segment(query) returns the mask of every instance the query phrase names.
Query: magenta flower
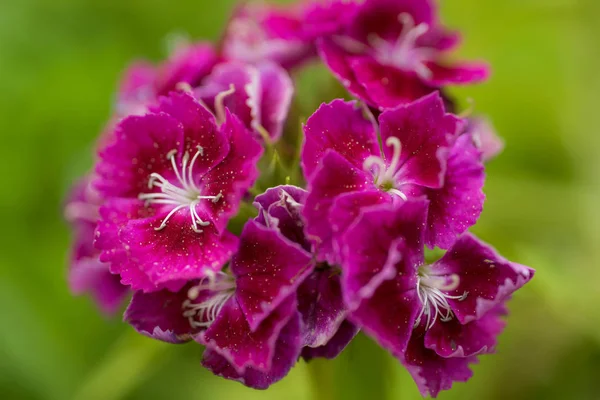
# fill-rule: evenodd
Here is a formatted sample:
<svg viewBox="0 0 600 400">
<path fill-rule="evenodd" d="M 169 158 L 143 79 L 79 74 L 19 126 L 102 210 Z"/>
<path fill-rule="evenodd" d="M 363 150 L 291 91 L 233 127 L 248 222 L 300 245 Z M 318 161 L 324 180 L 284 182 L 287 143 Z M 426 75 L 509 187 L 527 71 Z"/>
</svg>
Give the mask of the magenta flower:
<svg viewBox="0 0 600 400">
<path fill-rule="evenodd" d="M 236 62 L 230 62 L 217 65 L 210 76 L 206 78 L 201 86 L 194 90 L 194 94 L 206 104 L 217 114 L 219 105 L 223 105 L 242 120 L 246 127 L 255 131 L 265 130 L 274 141 L 281 136 L 285 120 L 287 116 L 294 92 L 294 87 L 290 77 L 284 69 L 273 63 L 262 63 L 255 66 Z"/>
<path fill-rule="evenodd" d="M 86 293 L 90 293 L 98 306 L 106 315 L 113 315 L 118 311 L 129 291 L 126 286 L 121 285 L 118 276 L 112 275 L 109 271 L 109 265 L 100 261 L 100 252 L 93 247 L 94 234 L 99 216 L 99 208 L 102 201 L 98 194 L 90 185 L 90 178 L 86 177 L 74 186 L 65 207 L 65 217 L 71 225 L 73 232 L 73 243 L 70 256 L 69 286 L 72 293 L 78 295 Z"/>
<path fill-rule="evenodd" d="M 439 391 L 450 388 L 453 381 L 465 381 L 471 376 L 468 365 L 476 360 L 475 355 L 492 352 L 496 343 L 496 336 L 502 331 L 504 324 L 500 317 L 506 313 L 505 303 L 513 293 L 533 277 L 534 271 L 528 267 L 510 262 L 500 256 L 489 246 L 467 233 L 461 236 L 441 259 L 431 264 L 425 263 L 423 246 L 428 207 L 427 200 L 421 198 L 394 205 L 378 205 L 365 210 L 345 234 L 342 287 L 346 302 L 351 310 L 350 318 L 383 347 L 399 358 L 412 374 L 422 393 L 436 396 Z"/>
<path fill-rule="evenodd" d="M 254 221 L 249 221 L 242 232 L 239 248 L 233 257 L 229 268 L 212 273 L 198 281 L 187 283 L 178 293 L 165 290 L 150 293 L 136 292 L 124 318 L 142 333 L 160 340 L 177 343 L 193 339 L 206 346 L 202 364 L 218 375 L 240 381 L 249 387 L 264 388 L 284 377 L 299 357 L 302 345 L 300 316 L 297 311 L 296 291 L 298 287 L 312 270 L 311 256 L 298 245 L 287 240 L 277 231 L 263 226 Z"/>
<path fill-rule="evenodd" d="M 303 327 L 302 333 L 303 355 L 306 359 L 318 357 L 334 358 L 342 351 L 358 332 L 358 328 L 346 320 L 348 311 L 344 304 L 341 289 L 339 270 L 325 263 L 319 263 L 298 289 L 298 309 L 302 317 Z M 278 231 L 289 240 L 300 245 L 306 252 L 307 256 L 311 256 L 311 246 L 304 233 L 304 225 L 301 215 L 306 191 L 294 186 L 286 185 L 268 189 L 264 194 L 255 197 L 255 205 L 260 212 L 256 220 L 260 223 Z"/>
<path fill-rule="evenodd" d="M 271 61 L 287 69 L 298 67 L 316 55 L 314 44 L 309 38 L 304 37 L 302 24 L 303 22 L 300 8 L 281 8 L 256 3 L 252 4 L 243 4 L 237 8 L 227 26 L 225 35 L 222 40 L 221 52 L 224 59 L 253 64 L 260 64 L 267 61 Z"/>
<path fill-rule="evenodd" d="M 377 107 L 392 107 L 415 100 L 447 84 L 467 84 L 484 80 L 488 74 L 487 66 L 471 63 L 449 64 L 445 59 L 446 53 L 456 47 L 460 40 L 457 33 L 448 31 L 440 25 L 435 7 L 432 0 L 370 0 L 350 2 L 340 0 L 323 4 L 321 14 L 332 15 L 328 10 L 334 8 L 346 23 L 335 25 L 332 33 L 330 18 L 322 18 L 318 28 L 326 27 L 326 33 L 317 40 L 318 49 L 322 59 L 352 94 Z"/>
<path fill-rule="evenodd" d="M 116 110 L 119 117 L 124 117 L 130 115 L 143 115 L 149 107 L 157 102 L 159 96 L 167 96 L 169 92 L 177 90 L 179 85 L 183 84 L 193 87 L 197 87 L 209 73 L 218 61 L 218 55 L 210 43 L 201 42 L 192 44 L 183 44 L 178 47 L 167 61 L 157 67 L 145 61 L 140 61 L 131 65 L 124 74 L 117 96 Z"/>
<path fill-rule="evenodd" d="M 479 153 L 470 141 L 457 136 L 463 129 L 464 122 L 456 116 L 445 113 L 442 100 L 436 92 L 413 103 L 384 111 L 379 117 L 379 124 L 366 118 L 357 103 L 338 100 L 322 106 L 310 117 L 305 126 L 305 141 L 302 153 L 302 166 L 308 182 L 309 192 L 303 214 L 306 220 L 308 234 L 318 246 L 318 258 L 333 264 L 339 263 L 339 233 L 344 232 L 363 208 L 374 204 L 395 202 L 426 195 L 431 201 L 425 242 L 430 246 L 449 247 L 457 236 L 475 223 L 482 208 L 484 197 L 481 191 L 484 175 Z M 380 151 L 378 132 L 383 145 Z"/>
<path fill-rule="evenodd" d="M 168 97 L 163 97 L 150 114 L 128 117 L 120 123 L 115 132 L 113 141 L 100 151 L 100 160 L 96 168 L 98 178 L 94 185 L 107 201 L 100 211 L 102 219 L 97 230 L 96 245 L 102 251 L 101 260 L 111 263 L 111 272 L 121 275 L 122 283 L 131 286 L 133 290 L 154 291 L 166 285 L 175 290 L 188 280 L 202 277 L 211 271 L 219 271 L 235 249 L 238 239 L 225 229 L 229 218 L 236 213 L 241 199 L 257 176 L 256 164 L 262 150 L 260 145 L 238 119 L 227 111 L 223 123 L 218 127 L 212 114 L 187 93 L 173 93 Z"/>
</svg>

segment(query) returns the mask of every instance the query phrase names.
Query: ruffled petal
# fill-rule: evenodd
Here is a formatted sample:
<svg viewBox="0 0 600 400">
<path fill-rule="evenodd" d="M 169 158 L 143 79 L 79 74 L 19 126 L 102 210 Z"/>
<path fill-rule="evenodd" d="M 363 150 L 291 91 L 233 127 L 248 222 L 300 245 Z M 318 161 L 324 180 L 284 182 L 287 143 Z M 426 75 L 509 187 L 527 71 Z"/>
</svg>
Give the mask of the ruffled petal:
<svg viewBox="0 0 600 400">
<path fill-rule="evenodd" d="M 173 93 L 168 97 L 162 97 L 156 111 L 167 113 L 180 122 L 183 127 L 183 141 L 181 145 L 181 153 L 176 154 L 180 165 L 183 155 L 186 151 L 191 159 L 198 150 L 198 146 L 202 149 L 200 157 L 195 160 L 192 177 L 197 184 L 205 173 L 224 160 L 230 151 L 229 137 L 225 131 L 219 129 L 211 112 L 202 105 L 188 92 Z M 165 158 L 167 152 L 163 152 L 160 158 Z"/>
<path fill-rule="evenodd" d="M 329 149 L 308 185 L 309 193 L 306 199 L 303 213 L 306 223 L 305 231 L 310 240 L 314 243 L 317 249 L 317 259 L 321 261 L 325 260 L 334 266 L 340 258 L 334 248 L 332 227 L 329 221 L 329 212 L 334 201 L 340 194 L 370 189 L 374 187 L 371 178 L 363 171 L 356 168 L 343 157 L 333 150 Z"/>
<path fill-rule="evenodd" d="M 402 286 L 403 290 L 416 289 L 417 269 L 423 262 L 423 233 L 427 212 L 427 201 L 421 198 L 394 205 L 387 204 L 374 206 L 364 211 L 354 224 L 349 228 L 343 237 L 343 251 L 344 257 L 342 285 L 346 303 L 352 310 L 358 307 L 363 300 L 367 299 L 377 292 L 379 286 L 385 281 L 397 277 L 403 281 Z M 382 312 L 388 312 L 387 308 L 383 307 Z"/>
<path fill-rule="evenodd" d="M 257 163 L 263 151 L 262 147 L 251 132 L 245 128 L 239 119 L 227 111 L 225 121 L 220 129 L 229 140 L 230 145 L 229 152 L 219 165 L 209 171 L 203 178 L 203 192 L 214 194 L 221 193 L 223 197 L 218 201 L 203 203 L 207 212 L 211 215 L 211 219 L 215 224 L 218 230 L 222 231 L 228 223 L 230 217 L 236 213 L 242 198 L 253 184 L 258 174 Z"/>
<path fill-rule="evenodd" d="M 260 98 L 258 105 L 259 114 L 260 118 L 255 118 L 255 123 L 260 123 L 270 135 L 272 140 L 276 141 L 281 137 L 294 93 L 294 85 L 289 75 L 284 69 L 273 63 L 266 63 L 258 66 L 258 70 L 260 78 Z"/>
<path fill-rule="evenodd" d="M 326 344 L 318 347 L 304 347 L 302 351 L 302 357 L 307 361 L 316 358 L 321 358 L 332 359 L 337 357 L 346 347 L 352 340 L 360 330 L 358 326 L 353 324 L 347 320 L 344 320 L 335 334 Z"/>
<path fill-rule="evenodd" d="M 472 372 L 469 368 L 469 364 L 476 363 L 477 357 L 455 358 L 444 358 L 438 355 L 435 351 L 428 349 L 424 346 L 424 337 L 423 332 L 415 331 L 410 340 L 404 354 L 398 356 L 415 381 L 422 395 L 436 397 L 440 391 L 451 389 L 453 382 L 465 382 L 472 376 Z"/>
<path fill-rule="evenodd" d="M 306 177 L 309 181 L 328 150 L 333 150 L 343 157 L 355 167 L 362 170 L 365 159 L 371 155 L 376 155 L 380 154 L 378 140 L 373 122 L 365 118 L 363 111 L 355 101 L 348 102 L 338 99 L 328 104 L 323 104 L 307 121 L 304 127 L 305 137 L 302 153 L 302 166 Z"/>
<path fill-rule="evenodd" d="M 105 263 L 100 262 L 97 255 L 94 257 L 82 258 L 72 264 L 69 273 L 69 286 L 73 294 L 78 295 L 86 293 L 91 293 L 100 310 L 107 315 L 114 315 L 120 308 L 129 292 L 127 287 L 120 283 L 120 276 L 109 273 L 109 265 Z"/>
<path fill-rule="evenodd" d="M 298 300 L 299 304 L 298 309 L 302 316 L 303 324 L 304 328 L 303 333 L 303 345 L 310 347 L 318 347 L 326 345 L 338 331 L 347 314 L 347 310 L 344 304 L 341 289 L 339 273 L 337 273 L 327 266 L 314 271 L 298 288 Z"/>
<path fill-rule="evenodd" d="M 439 189 L 426 189 L 424 192 L 430 201 L 430 206 L 428 220 L 428 228 L 426 232 L 426 243 L 430 248 L 435 246 L 445 249 L 449 248 L 459 235 L 475 224 L 483 209 L 485 195 L 482 190 L 485 178 L 484 168 L 479 150 L 475 147 L 469 135 L 461 135 L 456 141 L 449 155 L 446 173 L 444 179 L 444 186 Z"/>
<path fill-rule="evenodd" d="M 229 259 L 237 247 L 237 238 L 227 231 L 220 233 L 213 224 L 204 225 L 200 233 L 193 230 L 188 209 L 182 209 L 170 217 L 164 229 L 158 230 L 167 215 L 167 210 L 148 218 L 131 220 L 120 230 L 119 237 L 124 247 L 128 250 L 128 262 L 135 265 L 149 277 L 150 281 L 156 285 L 204 277 L 210 271 L 218 271 Z"/>
<path fill-rule="evenodd" d="M 188 284 L 177 292 L 172 292 L 167 290 L 163 290 L 151 293 L 135 292 L 129 305 L 124 315 L 124 320 L 133 326 L 139 333 L 152 338 L 172 343 L 183 343 L 192 340 L 192 334 L 197 333 L 197 329 L 192 328 L 188 319 L 184 315 L 184 303 L 188 298 L 188 290 L 192 285 Z"/>
<path fill-rule="evenodd" d="M 424 83 L 414 71 L 404 71 L 390 66 L 382 65 L 372 58 L 362 56 L 360 57 L 353 57 L 348 60 L 349 66 L 357 83 L 361 87 L 363 92 L 368 93 L 367 97 L 358 95 L 361 92 L 353 93 L 366 101 L 371 105 L 377 107 L 381 110 L 412 102 L 436 90 L 434 86 Z"/>
<path fill-rule="evenodd" d="M 118 274 L 121 278 L 121 284 L 129 286 L 134 290 L 152 291 L 159 290 L 158 286 L 151 282 L 148 276 L 138 268 L 138 266 L 128 260 L 129 250 L 119 238 L 119 233 L 130 219 L 145 218 L 148 216 L 148 209 L 141 206 L 141 202 L 137 200 L 116 198 L 109 200 L 100 208 L 101 219 L 98 223 L 95 235 L 94 245 L 100 252 L 100 261 L 105 262 L 110 264 L 109 271 L 114 274 Z"/>
<path fill-rule="evenodd" d="M 239 382 L 249 387 L 256 389 L 266 389 L 272 384 L 284 378 L 295 364 L 299 356 L 301 347 L 300 332 L 300 319 L 297 312 L 285 326 L 281 331 L 276 341 L 272 365 L 268 371 L 262 371 L 249 366 L 242 372 L 235 368 L 228 360 L 228 359 L 210 348 L 206 349 L 203 355 L 202 364 L 216 375 Z"/>
<path fill-rule="evenodd" d="M 183 127 L 177 120 L 166 114 L 147 114 L 143 116 L 134 116 L 124 119 L 116 128 L 111 142 L 104 148 L 99 151 L 100 159 L 96 166 L 97 177 L 94 182 L 94 186 L 104 198 L 121 197 L 137 198 L 139 193 L 147 192 L 149 176 L 153 172 L 157 172 L 166 178 L 174 178 L 171 163 L 166 156 L 170 151 L 177 150 L 180 155 L 184 132 Z"/>
<path fill-rule="evenodd" d="M 364 190 L 366 191 L 344 193 L 337 197 L 332 205 L 329 217 L 329 221 L 334 234 L 334 245 L 337 252 L 343 247 L 342 237 L 348 229 L 360 214 L 360 212 L 368 207 L 374 206 L 380 204 L 390 204 L 396 199 L 387 193 L 380 190 Z"/>
<path fill-rule="evenodd" d="M 237 289 L 236 294 L 239 304 L 252 330 L 258 329 L 261 324 L 273 311 L 283 301 L 296 291 L 298 287 L 311 272 L 314 267 L 310 255 L 298 245 L 287 240 L 275 230 L 267 228 L 250 219 L 245 226 L 240 239 L 240 246 L 231 263 L 231 270 L 235 277 Z"/>
<path fill-rule="evenodd" d="M 183 46 L 175 50 L 175 52 L 165 64 L 160 67 L 159 74 L 155 84 L 155 90 L 158 95 L 166 95 L 177 89 L 177 85 L 181 83 L 185 83 L 193 87 L 197 86 L 205 76 L 209 74 L 213 67 L 218 62 L 218 56 L 214 48 L 210 43 L 202 42 Z"/>
<path fill-rule="evenodd" d="M 259 210 L 258 215 L 255 220 L 262 225 L 278 230 L 281 234 L 289 240 L 302 246 L 306 251 L 310 251 L 310 245 L 304 234 L 304 223 L 301 217 L 301 212 L 307 192 L 303 189 L 292 185 L 282 185 L 272 188 L 270 188 L 264 193 L 255 197 L 254 206 Z"/>
<path fill-rule="evenodd" d="M 240 306 L 235 296 L 226 302 L 215 320 L 206 331 L 199 335 L 196 340 L 225 359 L 238 374 L 242 375 L 250 368 L 265 373 L 271 371 L 275 362 L 282 360 L 276 360 L 276 344 L 282 330 L 292 318 L 297 318 L 296 301 L 293 296 L 287 299 L 276 308 L 262 323 L 257 330 L 252 331 Z"/>
<path fill-rule="evenodd" d="M 456 317 L 463 324 L 479 319 L 503 302 L 515 291 L 521 287 L 533 277 L 535 271 L 528 267 L 510 262 L 502 257 L 490 246 L 482 242 L 472 235 L 467 233 L 461 236 L 442 258 L 432 265 L 432 269 L 437 275 L 454 276 L 459 279 L 455 289 L 449 292 L 450 295 L 460 296 L 466 293 L 464 299 L 449 299 L 448 301 Z"/>
<path fill-rule="evenodd" d="M 384 111 L 379 118 L 381 130 L 382 141 L 385 145 L 382 149 L 387 160 L 392 160 L 394 153 L 394 147 L 387 145 L 390 138 L 397 138 L 401 145 L 396 178 L 398 182 L 423 186 L 433 188 L 440 188 L 443 182 L 449 148 L 455 137 L 463 128 L 464 123 L 461 119 L 453 115 L 445 113 L 444 104 L 440 95 L 436 92 L 412 103 L 389 110 Z"/>
<path fill-rule="evenodd" d="M 485 314 L 482 318 L 463 325 L 455 317 L 448 321 L 438 321 L 425 333 L 424 346 L 434 351 L 439 355 L 443 357 L 467 357 L 479 354 L 487 353 L 491 353 L 495 350 L 497 336 L 501 333 L 505 326 L 505 321 L 501 318 L 508 313 L 504 304 L 500 304 Z"/>
<path fill-rule="evenodd" d="M 427 67 L 431 72 L 431 77 L 427 80 L 429 84 L 436 86 L 442 86 L 454 84 L 469 84 L 482 82 L 488 79 L 490 74 L 490 69 L 487 64 L 474 62 L 455 64 L 447 66 L 437 63 L 427 63 Z"/>
</svg>

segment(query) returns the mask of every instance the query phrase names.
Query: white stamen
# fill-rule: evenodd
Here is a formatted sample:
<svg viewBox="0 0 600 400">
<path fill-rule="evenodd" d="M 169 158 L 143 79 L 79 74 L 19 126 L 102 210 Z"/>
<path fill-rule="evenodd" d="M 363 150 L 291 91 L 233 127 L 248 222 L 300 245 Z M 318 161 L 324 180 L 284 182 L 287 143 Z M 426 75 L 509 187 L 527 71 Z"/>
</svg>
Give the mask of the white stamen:
<svg viewBox="0 0 600 400">
<path fill-rule="evenodd" d="M 177 153 L 175 149 L 168 152 L 166 157 L 170 161 L 177 180 L 179 184 L 179 187 L 170 182 L 160 174 L 156 173 L 151 174 L 148 181 L 148 188 L 151 189 L 155 187 L 160 189 L 160 192 L 142 193 L 137 197 L 145 202 L 147 206 L 153 204 L 170 205 L 175 206 L 167 215 L 155 230 L 159 231 L 165 228 L 170 218 L 179 211 L 185 208 L 189 208 L 190 217 L 193 231 L 200 234 L 203 231 L 198 226 L 208 226 L 209 222 L 202 220 L 198 214 L 196 208 L 199 204 L 201 200 L 211 200 L 216 203 L 222 198 L 222 192 L 215 196 L 202 196 L 200 190 L 194 181 L 193 169 L 197 159 L 203 155 L 203 148 L 197 145 L 197 151 L 191 160 L 187 152 L 183 155 L 181 165 L 181 171 L 177 166 L 175 157 Z"/>
<path fill-rule="evenodd" d="M 233 84 L 230 84 L 229 89 L 225 91 L 219 93 L 215 98 L 215 106 L 216 120 L 218 125 L 221 125 L 225 120 L 225 109 L 224 102 L 225 98 L 234 93 L 235 93 L 235 88 Z"/>
<path fill-rule="evenodd" d="M 182 304 L 183 316 L 188 319 L 189 323 L 192 328 L 207 328 L 212 324 L 226 303 L 233 295 L 235 291 L 235 284 L 232 278 L 228 275 L 222 272 L 209 274 L 199 282 L 199 284 L 193 287 L 188 290 L 188 298 Z M 210 292 L 210 294 L 204 301 L 197 303 L 192 302 L 199 297 L 202 292 Z"/>
<path fill-rule="evenodd" d="M 368 37 L 368 40 L 375 53 L 375 57 L 383 64 L 394 66 L 400 69 L 416 72 L 418 76 L 424 79 L 430 79 L 432 75 L 431 70 L 427 67 L 426 62 L 433 60 L 437 52 L 435 48 L 418 47 L 417 41 L 429 31 L 429 25 L 425 23 L 415 24 L 413 17 L 407 13 L 403 13 L 398 16 L 399 21 L 403 26 L 402 30 L 398 38 L 395 42 L 391 42 L 373 34 Z"/>
<path fill-rule="evenodd" d="M 430 329 L 438 319 L 443 322 L 449 321 L 455 316 L 448 301 L 449 300 L 455 300 L 462 301 L 469 295 L 466 291 L 461 295 L 449 295 L 444 292 L 455 290 L 458 286 L 460 279 L 456 274 L 445 276 L 433 275 L 428 273 L 427 268 L 421 268 L 417 282 L 417 295 L 422 304 L 422 308 L 415 321 L 415 327 L 420 324 L 423 316 L 427 316 L 426 329 Z"/>
<path fill-rule="evenodd" d="M 403 184 L 400 181 L 400 161 L 402 146 L 400 140 L 396 137 L 391 136 L 387 138 L 386 143 L 387 146 L 393 147 L 393 155 L 388 165 L 382 157 L 375 156 L 373 155 L 366 158 L 363 164 L 363 170 L 373 173 L 375 185 L 386 190 L 390 193 L 394 194 L 406 201 L 408 197 L 398 188 Z"/>
</svg>

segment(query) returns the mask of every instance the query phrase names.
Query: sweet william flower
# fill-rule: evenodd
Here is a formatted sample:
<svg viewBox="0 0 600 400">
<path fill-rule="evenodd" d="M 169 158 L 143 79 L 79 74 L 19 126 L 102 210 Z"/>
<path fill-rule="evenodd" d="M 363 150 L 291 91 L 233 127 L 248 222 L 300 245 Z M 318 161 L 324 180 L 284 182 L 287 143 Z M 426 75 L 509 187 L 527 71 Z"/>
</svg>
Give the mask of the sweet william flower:
<svg viewBox="0 0 600 400">
<path fill-rule="evenodd" d="M 440 390 L 449 389 L 454 381 L 466 381 L 471 375 L 467 364 L 477 361 L 475 356 L 494 351 L 497 336 L 503 329 L 504 323 L 500 318 L 506 314 L 505 303 L 513 293 L 533 277 L 534 271 L 526 266 L 510 262 L 497 254 L 495 250 L 468 233 L 461 235 L 440 260 L 430 264 L 425 262 L 423 248 L 428 200 L 421 198 L 394 205 L 379 205 L 366 209 L 346 233 L 342 284 L 345 300 L 351 310 L 350 318 L 381 345 L 402 361 L 414 378 L 423 394 L 437 395 Z"/>
<path fill-rule="evenodd" d="M 357 327 L 346 319 L 348 311 L 344 304 L 341 290 L 339 269 L 324 263 L 317 263 L 313 271 L 298 288 L 297 294 L 298 300 L 298 309 L 302 317 L 303 327 L 302 331 L 303 357 L 308 360 L 316 357 L 335 358 L 347 345 L 354 337 L 358 331 Z M 268 189 L 266 192 L 256 197 L 255 205 L 259 211 L 257 222 L 276 230 L 289 240 L 300 245 L 306 252 L 307 256 L 313 257 L 311 244 L 307 239 L 304 232 L 304 223 L 301 217 L 301 213 L 306 195 L 306 190 L 290 185 L 284 185 Z"/>
<path fill-rule="evenodd" d="M 475 223 L 481 211 L 484 197 L 481 191 L 484 179 L 480 155 L 468 135 L 463 138 L 456 136 L 464 130 L 464 121 L 454 115 L 445 113 L 442 99 L 436 92 L 415 102 L 384 111 L 379 117 L 379 123 L 366 117 L 357 103 L 338 100 L 321 106 L 308 120 L 304 128 L 305 140 L 302 151 L 302 168 L 307 179 L 309 192 L 303 212 L 307 234 L 319 246 L 318 259 L 334 264 L 339 263 L 339 233 L 344 232 L 364 207 L 376 204 L 396 202 L 425 195 L 431 200 L 427 223 L 426 242 L 429 246 L 449 247 L 457 236 Z"/>
<path fill-rule="evenodd" d="M 303 22 L 301 9 L 297 7 L 282 8 L 258 3 L 246 3 L 238 7 L 234 12 L 226 28 L 225 34 L 222 39 L 221 54 L 224 59 L 230 61 L 238 61 L 251 64 L 259 64 L 269 61 L 277 64 L 288 70 L 301 66 L 316 55 L 314 42 L 304 35 Z"/>
<path fill-rule="evenodd" d="M 218 271 L 230 257 L 237 245 L 237 238 L 225 229 L 229 218 L 236 213 L 241 199 L 257 177 L 256 163 L 262 151 L 261 146 L 237 118 L 227 111 L 223 111 L 224 121 L 216 121 L 211 113 L 187 93 L 171 93 L 170 97 L 163 97 L 150 113 L 126 118 L 117 127 L 112 141 L 100 150 L 95 187 L 106 200 L 100 211 L 101 218 L 96 235 L 96 245 L 102 252 L 100 260 L 111 263 L 111 272 L 121 275 L 121 281 L 135 290 L 154 291 L 166 286 L 175 290 L 188 280 L 202 277 L 211 271 Z"/>
<path fill-rule="evenodd" d="M 70 289 L 73 294 L 80 295 L 86 293 L 90 294 L 102 312 L 110 316 L 114 315 L 122 305 L 125 298 L 129 293 L 128 288 L 119 282 L 119 277 L 109 273 L 109 265 L 100 261 L 100 252 L 94 248 L 94 234 L 99 216 L 99 208 L 102 203 L 102 199 L 90 184 L 91 177 L 85 177 L 73 187 L 66 203 L 64 212 L 66 220 L 70 223 L 73 236 L 73 242 L 70 255 L 70 267 L 68 273 L 68 280 Z"/>
<path fill-rule="evenodd" d="M 216 115 L 220 103 L 241 119 L 248 129 L 254 130 L 257 134 L 266 134 L 275 142 L 282 134 L 283 126 L 289 110 L 294 91 L 293 83 L 287 72 L 281 67 L 271 62 L 265 62 L 254 65 L 238 62 L 228 62 L 217 65 L 212 72 L 194 92 L 195 96 L 209 106 Z"/>
<path fill-rule="evenodd" d="M 254 221 L 248 221 L 241 235 L 239 246 L 228 268 L 210 274 L 204 278 L 188 282 L 178 293 L 166 290 L 148 293 L 136 292 L 125 314 L 125 319 L 143 334 L 160 340 L 177 343 L 193 339 L 206 346 L 202 363 L 216 374 L 226 378 L 240 381 L 248 386 L 261 389 L 284 377 L 299 357 L 302 345 L 300 316 L 297 310 L 296 289 L 312 271 L 311 257 L 298 245 L 286 239 L 276 230 L 268 228 Z"/>
<path fill-rule="evenodd" d="M 351 93 L 373 106 L 383 108 L 413 101 L 438 89 L 444 85 L 473 83 L 484 80 L 488 74 L 487 66 L 474 63 L 449 63 L 446 59 L 446 53 L 456 47 L 460 40 L 458 33 L 448 31 L 439 24 L 436 8 L 432 0 L 370 0 L 350 2 L 340 0 L 323 4 L 321 14 L 327 14 L 326 10 L 335 7 L 343 10 L 342 14 L 346 22 L 335 29 L 328 29 L 316 40 L 320 56 L 334 74 L 347 88 Z M 330 24 L 322 23 L 317 25 L 331 28 Z"/>
</svg>

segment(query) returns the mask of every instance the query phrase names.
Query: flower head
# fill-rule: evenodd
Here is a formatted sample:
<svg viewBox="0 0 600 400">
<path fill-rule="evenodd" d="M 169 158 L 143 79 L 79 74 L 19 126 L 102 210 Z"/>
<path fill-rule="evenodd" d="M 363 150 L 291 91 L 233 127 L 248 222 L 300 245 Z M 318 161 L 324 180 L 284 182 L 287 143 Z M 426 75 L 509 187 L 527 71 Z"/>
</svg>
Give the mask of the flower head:
<svg viewBox="0 0 600 400">
<path fill-rule="evenodd" d="M 460 64 L 450 65 L 444 60 L 445 53 L 456 47 L 459 42 L 458 34 L 448 31 L 439 24 L 433 2 L 429 0 L 366 0 L 362 2 L 335 1 L 336 7 L 343 9 L 347 21 L 336 30 L 323 35 L 317 40 L 320 56 L 331 70 L 352 93 L 372 105 L 379 107 L 391 107 L 414 100 L 429 93 L 446 84 L 463 84 L 481 81 L 487 77 L 487 67 L 476 64 Z M 321 8 L 330 9 L 332 4 L 325 3 Z"/>
<path fill-rule="evenodd" d="M 428 222 L 427 245 L 447 248 L 456 236 L 475 223 L 483 205 L 483 170 L 479 154 L 469 141 L 456 137 L 463 129 L 464 122 L 456 116 L 445 113 L 442 99 L 435 93 L 413 103 L 384 111 L 379 117 L 379 124 L 373 119 L 366 118 L 363 111 L 356 103 L 337 100 L 322 106 L 310 117 L 305 126 L 305 141 L 302 153 L 302 166 L 308 181 L 309 190 L 304 211 L 308 235 L 318 243 L 320 255 L 332 264 L 339 262 L 339 236 L 354 220 L 362 208 L 375 204 L 397 202 L 425 195 L 431 200 L 431 210 Z"/>
<path fill-rule="evenodd" d="M 97 233 L 96 244 L 102 252 L 102 261 L 111 262 L 111 272 L 121 274 L 122 282 L 137 290 L 153 291 L 161 286 L 203 277 L 209 271 L 218 271 L 234 251 L 237 239 L 225 229 L 229 218 L 235 213 L 242 197 L 253 182 L 257 173 L 255 164 L 262 151 L 260 145 L 236 117 L 227 112 L 224 123 L 218 127 L 212 114 L 187 93 L 173 93 L 168 97 L 162 98 L 158 106 L 146 115 L 129 117 L 118 125 L 113 141 L 100 151 L 100 160 L 97 166 L 96 189 L 108 200 L 101 210 L 102 219 Z"/>
<path fill-rule="evenodd" d="M 504 325 L 500 317 L 506 313 L 505 303 L 513 293 L 533 277 L 534 271 L 528 267 L 507 261 L 487 245 L 468 233 L 461 235 L 443 257 L 432 263 L 425 263 L 423 247 L 428 205 L 424 198 L 406 201 L 400 205 L 379 205 L 366 210 L 346 233 L 342 285 L 346 301 L 351 310 L 350 319 L 402 361 L 415 378 L 423 394 L 429 393 L 435 396 L 439 390 L 448 389 L 453 381 L 467 379 L 470 375 L 468 364 L 475 361 L 474 355 L 493 352 L 497 337 Z"/>
</svg>

